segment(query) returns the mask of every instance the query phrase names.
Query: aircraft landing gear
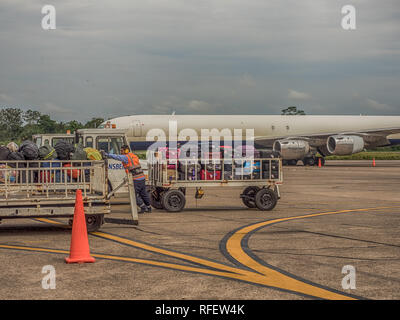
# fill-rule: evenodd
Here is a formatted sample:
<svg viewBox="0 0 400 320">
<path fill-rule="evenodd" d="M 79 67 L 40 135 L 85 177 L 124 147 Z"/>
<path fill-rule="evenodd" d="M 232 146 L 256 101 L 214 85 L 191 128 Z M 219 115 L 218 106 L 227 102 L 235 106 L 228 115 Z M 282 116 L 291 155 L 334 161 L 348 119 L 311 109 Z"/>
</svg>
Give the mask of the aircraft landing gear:
<svg viewBox="0 0 400 320">
<path fill-rule="evenodd" d="M 285 166 L 289 165 L 292 166 L 296 166 L 298 161 L 299 160 L 293 159 L 289 160 L 282 160 L 282 164 Z"/>
<path fill-rule="evenodd" d="M 319 161 L 321 160 L 321 166 L 325 165 L 325 158 L 323 157 L 318 157 L 314 155 L 310 156 L 309 156 L 302 159 L 301 160 L 305 166 L 310 166 L 310 167 L 314 166 L 318 166 Z M 292 159 L 290 160 L 286 159 L 282 159 L 282 165 L 287 166 L 296 166 L 298 161 L 299 160 Z"/>
<path fill-rule="evenodd" d="M 309 166 L 315 166 L 319 164 L 319 161 L 321 161 L 321 166 L 324 166 L 325 162 L 325 161 L 324 157 L 319 157 L 313 156 L 311 157 L 307 157 L 302 160 L 304 165 Z"/>
</svg>

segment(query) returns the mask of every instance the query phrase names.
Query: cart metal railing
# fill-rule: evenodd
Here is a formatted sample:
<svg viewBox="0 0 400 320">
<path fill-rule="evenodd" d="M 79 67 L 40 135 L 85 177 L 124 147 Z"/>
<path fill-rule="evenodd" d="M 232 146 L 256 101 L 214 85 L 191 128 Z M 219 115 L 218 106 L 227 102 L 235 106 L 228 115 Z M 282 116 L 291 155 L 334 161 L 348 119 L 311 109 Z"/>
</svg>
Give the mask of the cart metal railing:
<svg viewBox="0 0 400 320">
<path fill-rule="evenodd" d="M 75 201 L 75 191 L 81 188 L 83 199 L 92 201 L 103 200 L 107 197 L 107 168 L 104 161 L 64 161 L 55 160 L 51 161 L 0 161 L 0 206 L 7 205 L 11 203 L 27 204 L 50 201 L 63 202 Z"/>
<path fill-rule="evenodd" d="M 159 209 L 165 209 L 168 211 L 180 211 L 185 207 L 186 188 L 196 188 L 196 199 L 200 199 L 204 194 L 203 187 L 244 187 L 243 193 L 240 196 L 244 204 L 250 208 L 258 208 L 261 210 L 272 210 L 280 197 L 279 189 L 279 185 L 283 183 L 282 162 L 280 158 L 259 158 L 207 159 L 166 159 L 154 152 L 148 159 L 148 166 L 149 184 L 151 188 L 151 197 L 152 205 Z"/>
<path fill-rule="evenodd" d="M 211 186 L 218 185 L 228 185 L 232 186 L 277 184 L 281 184 L 283 180 L 282 171 L 282 164 L 280 158 L 252 158 L 222 159 L 218 160 L 208 159 L 184 159 L 174 160 L 153 158 L 148 164 L 149 168 L 149 180 L 151 184 L 160 187 L 174 186 L 183 187 L 193 185 Z"/>
<path fill-rule="evenodd" d="M 87 225 L 89 232 L 98 229 L 103 222 L 103 215 L 111 212 L 110 204 L 107 194 L 108 190 L 107 167 L 104 161 L 63 161 L 57 160 L 47 161 L 33 161 L 0 161 L 0 219 L 11 218 L 64 217 L 73 217 L 76 197 L 76 190 L 81 189 L 87 220 Z"/>
</svg>

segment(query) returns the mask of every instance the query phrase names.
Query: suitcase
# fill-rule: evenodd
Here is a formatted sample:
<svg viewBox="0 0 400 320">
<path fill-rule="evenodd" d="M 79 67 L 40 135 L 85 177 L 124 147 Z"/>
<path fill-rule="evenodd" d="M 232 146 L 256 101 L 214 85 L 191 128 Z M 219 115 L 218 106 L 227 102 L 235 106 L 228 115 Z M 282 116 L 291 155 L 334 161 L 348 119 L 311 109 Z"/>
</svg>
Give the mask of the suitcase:
<svg viewBox="0 0 400 320">
<path fill-rule="evenodd" d="M 201 180 L 221 180 L 221 171 L 215 171 L 215 175 L 214 176 L 214 171 L 211 171 L 201 170 Z"/>
</svg>

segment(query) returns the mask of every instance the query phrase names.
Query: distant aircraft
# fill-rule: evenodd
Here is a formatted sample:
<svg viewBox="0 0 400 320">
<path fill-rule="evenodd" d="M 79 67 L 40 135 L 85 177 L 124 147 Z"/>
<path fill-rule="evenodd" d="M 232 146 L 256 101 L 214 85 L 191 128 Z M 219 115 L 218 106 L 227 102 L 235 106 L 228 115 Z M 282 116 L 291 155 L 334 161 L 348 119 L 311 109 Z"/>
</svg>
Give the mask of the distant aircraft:
<svg viewBox="0 0 400 320">
<path fill-rule="evenodd" d="M 358 116 L 288 115 L 173 115 L 137 115 L 114 118 L 103 123 L 100 127 L 113 127 L 126 130 L 129 142 L 137 150 L 144 150 L 154 143 L 153 139 L 148 140 L 155 128 L 165 133 L 165 140 L 170 139 L 171 121 L 176 123 L 177 140 L 184 143 L 195 136 L 201 137 L 202 130 L 224 133 L 229 132 L 234 133 L 234 129 L 242 129 L 242 134 L 233 138 L 246 141 L 246 129 L 254 129 L 254 144 L 256 148 L 269 148 L 280 152 L 285 163 L 295 165 L 299 159 L 306 165 L 314 165 L 318 163 L 317 152 L 321 155 L 322 165 L 324 161 L 324 157 L 330 155 L 348 155 L 360 152 L 367 148 L 400 144 L 400 116 L 368 116 L 362 115 Z"/>
</svg>

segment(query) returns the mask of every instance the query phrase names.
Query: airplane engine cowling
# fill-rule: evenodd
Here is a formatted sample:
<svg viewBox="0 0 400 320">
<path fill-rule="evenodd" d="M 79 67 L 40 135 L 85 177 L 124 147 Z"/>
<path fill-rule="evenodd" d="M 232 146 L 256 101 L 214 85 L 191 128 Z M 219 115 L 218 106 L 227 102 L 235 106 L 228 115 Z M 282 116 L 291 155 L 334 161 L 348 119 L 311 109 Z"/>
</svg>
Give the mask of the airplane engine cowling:
<svg viewBox="0 0 400 320">
<path fill-rule="evenodd" d="M 309 143 L 307 141 L 301 140 L 278 140 L 276 141 L 275 141 L 273 146 L 273 150 L 276 151 L 280 152 L 281 155 L 283 159 L 291 160 L 293 159 L 297 160 L 302 159 L 309 153 L 310 149 Z"/>
<path fill-rule="evenodd" d="M 349 155 L 360 152 L 364 149 L 365 144 L 363 138 L 358 136 L 348 136 L 336 135 L 334 136 L 330 136 L 327 141 L 327 148 L 329 152 L 334 155 Z"/>
</svg>

